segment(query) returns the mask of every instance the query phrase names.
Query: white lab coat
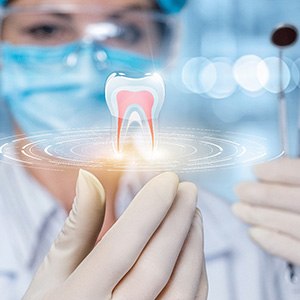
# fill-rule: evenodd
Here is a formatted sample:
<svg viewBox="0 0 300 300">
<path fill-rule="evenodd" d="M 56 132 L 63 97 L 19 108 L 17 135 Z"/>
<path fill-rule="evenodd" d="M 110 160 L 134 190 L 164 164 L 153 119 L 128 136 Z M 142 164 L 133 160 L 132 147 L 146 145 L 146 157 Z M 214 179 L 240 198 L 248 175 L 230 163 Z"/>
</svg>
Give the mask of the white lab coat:
<svg viewBox="0 0 300 300">
<path fill-rule="evenodd" d="M 300 300 L 300 282 L 293 284 L 287 280 L 287 271 L 285 262 L 277 258 L 267 255 L 257 247 L 249 240 L 246 227 L 232 215 L 229 204 L 218 198 L 206 192 L 200 191 L 199 202 L 204 221 L 205 235 L 205 252 L 210 289 L 209 294 L 209 300 Z M 16 300 L 21 298 L 25 291 L 35 270 L 48 250 L 53 240 L 56 236 L 66 216 L 63 210 L 45 189 L 24 172 L 23 168 L 4 164 L 0 164 L 0 171 L 0 270 L 0 300 Z M 132 194 L 140 188 L 143 180 L 137 180 L 133 174 L 124 178 L 120 186 L 117 209 L 119 214 L 125 209 Z"/>
</svg>

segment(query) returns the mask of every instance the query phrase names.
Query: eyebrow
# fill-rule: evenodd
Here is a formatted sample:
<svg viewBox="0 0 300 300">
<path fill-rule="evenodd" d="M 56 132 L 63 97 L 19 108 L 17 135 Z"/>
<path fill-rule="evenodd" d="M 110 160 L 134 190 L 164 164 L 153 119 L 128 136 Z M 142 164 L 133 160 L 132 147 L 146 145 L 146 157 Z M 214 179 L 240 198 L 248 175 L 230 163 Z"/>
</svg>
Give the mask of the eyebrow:
<svg viewBox="0 0 300 300">
<path fill-rule="evenodd" d="M 146 7 L 146 8 L 141 5 L 137 4 L 131 4 L 133 5 L 128 5 L 130 6 L 125 7 L 119 11 L 125 11 L 125 12 L 129 10 L 144 10 L 142 11 L 150 10 L 150 8 Z"/>
<path fill-rule="evenodd" d="M 123 13 L 126 13 L 131 11 L 135 12 L 139 11 L 146 12 L 151 10 L 152 9 L 147 7 L 147 8 L 140 6 L 142 5 L 137 4 L 133 4 L 126 7 L 122 8 L 121 8 L 118 10 L 114 11 L 107 15 L 113 18 L 117 18 L 122 16 Z"/>
<path fill-rule="evenodd" d="M 48 14 L 53 17 L 55 17 L 61 19 L 63 19 L 72 20 L 73 16 L 72 18 L 72 14 L 61 12 L 52 12 Z"/>
</svg>

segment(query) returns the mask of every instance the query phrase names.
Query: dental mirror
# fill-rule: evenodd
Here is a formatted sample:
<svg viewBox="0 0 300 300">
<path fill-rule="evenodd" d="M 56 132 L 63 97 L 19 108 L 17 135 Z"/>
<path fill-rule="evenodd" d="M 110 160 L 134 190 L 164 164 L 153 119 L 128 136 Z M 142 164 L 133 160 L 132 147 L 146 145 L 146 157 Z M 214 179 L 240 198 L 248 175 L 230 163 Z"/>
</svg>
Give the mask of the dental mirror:
<svg viewBox="0 0 300 300">
<path fill-rule="evenodd" d="M 275 28 L 272 32 L 271 37 L 271 41 L 273 45 L 279 49 L 278 70 L 279 68 L 279 90 L 278 94 L 279 112 L 279 120 L 281 145 L 282 149 L 283 155 L 287 155 L 288 151 L 288 135 L 287 112 L 287 108 L 284 89 L 283 84 L 283 60 L 282 62 L 283 54 L 283 49 L 293 45 L 297 41 L 298 35 L 298 31 L 296 27 L 292 25 L 288 24 L 282 24 Z"/>
<path fill-rule="evenodd" d="M 296 27 L 292 25 L 288 24 L 283 24 L 274 29 L 271 36 L 271 40 L 273 44 L 277 47 L 283 48 L 285 47 L 292 46 L 297 40 L 298 35 L 298 31 Z"/>
<path fill-rule="evenodd" d="M 282 63 L 283 53 L 283 49 L 293 45 L 297 41 L 298 35 L 298 31 L 296 27 L 292 25 L 288 24 L 282 24 L 273 30 L 271 37 L 272 44 L 279 49 L 279 90 L 278 94 L 279 114 L 279 120 L 281 144 L 283 155 L 288 155 L 288 134 L 287 111 L 287 106 L 286 102 L 284 89 L 283 84 L 283 67 Z M 292 282 L 297 279 L 295 275 L 295 268 L 292 262 L 288 262 L 287 265 L 289 272 L 289 277 Z"/>
</svg>

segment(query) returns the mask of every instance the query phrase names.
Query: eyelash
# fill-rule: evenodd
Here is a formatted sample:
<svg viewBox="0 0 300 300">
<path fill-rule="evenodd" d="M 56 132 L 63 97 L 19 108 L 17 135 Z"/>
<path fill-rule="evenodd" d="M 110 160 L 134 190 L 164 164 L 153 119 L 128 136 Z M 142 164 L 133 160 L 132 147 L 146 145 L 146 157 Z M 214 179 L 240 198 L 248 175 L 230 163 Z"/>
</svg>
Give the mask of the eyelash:
<svg viewBox="0 0 300 300">
<path fill-rule="evenodd" d="M 39 39 L 43 39 L 51 37 L 54 34 L 62 33 L 66 31 L 66 27 L 55 24 L 41 24 L 39 25 L 35 25 L 24 29 L 25 34 L 32 36 Z"/>
</svg>

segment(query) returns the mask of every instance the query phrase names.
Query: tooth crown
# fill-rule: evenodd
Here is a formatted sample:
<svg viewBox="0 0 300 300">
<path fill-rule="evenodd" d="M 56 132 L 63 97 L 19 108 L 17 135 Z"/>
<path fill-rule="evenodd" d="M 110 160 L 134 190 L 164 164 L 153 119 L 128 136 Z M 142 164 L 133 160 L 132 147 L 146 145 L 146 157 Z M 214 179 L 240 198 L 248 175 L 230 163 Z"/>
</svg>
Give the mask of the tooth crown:
<svg viewBox="0 0 300 300">
<path fill-rule="evenodd" d="M 127 124 L 127 130 L 132 121 L 136 121 L 140 124 L 142 124 L 143 120 L 147 120 L 149 130 L 151 137 L 152 151 L 155 146 L 155 120 L 157 120 L 165 98 L 165 88 L 163 80 L 158 74 L 147 74 L 142 78 L 130 78 L 121 73 L 112 73 L 107 80 L 105 90 L 106 101 L 112 116 L 116 117 L 117 123 L 116 148 L 119 153 L 120 149 L 121 134 L 125 125 Z"/>
<path fill-rule="evenodd" d="M 106 98 L 106 102 L 112 115 L 118 118 L 119 116 L 118 104 L 117 102 L 118 94 L 123 91 L 137 92 L 146 91 L 153 95 L 154 102 L 152 108 L 151 114 L 153 119 L 159 118 L 158 117 L 164 102 L 165 94 L 165 88 L 163 80 L 158 74 L 147 74 L 142 78 L 131 78 L 127 77 L 121 73 L 112 73 L 108 78 L 106 82 L 105 93 Z M 123 116 L 128 119 L 128 114 Z M 139 99 L 142 101 L 144 99 Z"/>
</svg>

